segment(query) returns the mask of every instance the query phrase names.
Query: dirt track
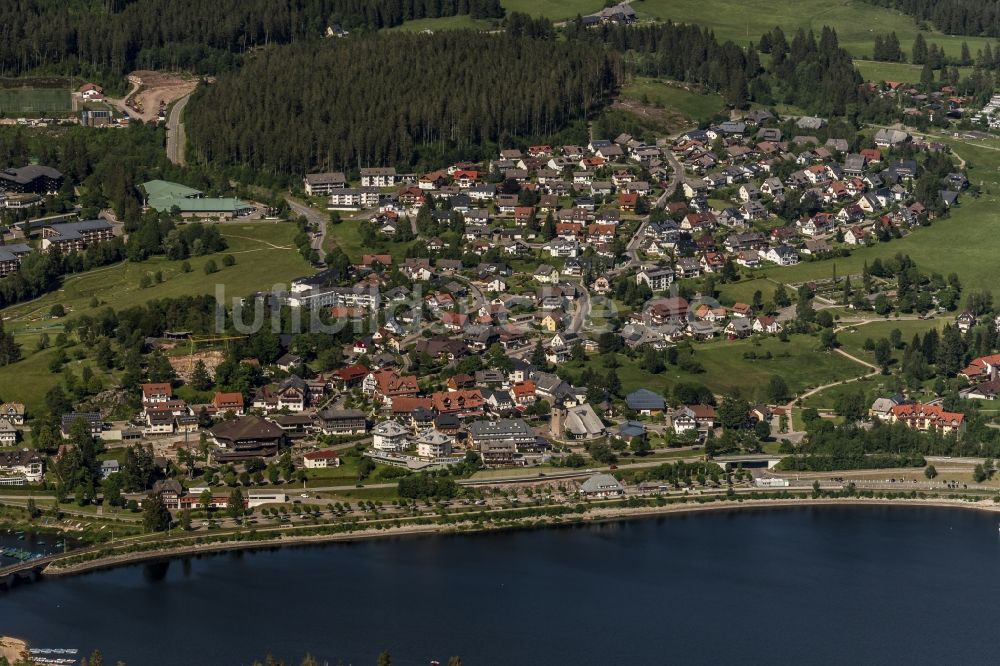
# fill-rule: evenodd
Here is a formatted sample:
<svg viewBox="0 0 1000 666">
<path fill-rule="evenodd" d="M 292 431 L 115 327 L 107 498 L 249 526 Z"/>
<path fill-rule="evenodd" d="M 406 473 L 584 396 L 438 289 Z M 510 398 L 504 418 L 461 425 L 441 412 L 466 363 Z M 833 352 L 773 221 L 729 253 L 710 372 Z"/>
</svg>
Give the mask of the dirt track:
<svg viewBox="0 0 1000 666">
<path fill-rule="evenodd" d="M 129 80 L 139 86 L 138 91 L 128 96 L 125 101 L 131 100 L 130 115 L 146 122 L 151 122 L 156 120 L 162 104 L 166 106 L 189 95 L 197 86 L 197 80 L 191 79 L 185 79 L 175 75 L 153 71 L 141 70 L 130 73 Z"/>
</svg>

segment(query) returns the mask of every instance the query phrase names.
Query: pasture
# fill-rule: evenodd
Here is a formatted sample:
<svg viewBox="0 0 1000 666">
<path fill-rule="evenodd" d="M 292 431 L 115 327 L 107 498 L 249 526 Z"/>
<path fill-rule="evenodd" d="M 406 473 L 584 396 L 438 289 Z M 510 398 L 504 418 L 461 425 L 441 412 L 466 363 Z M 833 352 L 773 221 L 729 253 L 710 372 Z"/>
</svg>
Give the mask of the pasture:
<svg viewBox="0 0 1000 666">
<path fill-rule="evenodd" d="M 992 39 L 946 35 L 935 30 L 919 30 L 913 18 L 897 11 L 874 6 L 858 0 L 635 0 L 631 3 L 641 20 L 666 20 L 696 24 L 712 29 L 720 41 L 730 40 L 742 44 L 756 42 L 764 32 L 778 25 L 790 36 L 798 29 L 818 31 L 828 25 L 837 31 L 842 45 L 858 58 L 870 57 L 873 50 L 875 33 L 896 32 L 904 53 L 909 53 L 917 33 L 922 31 L 928 42 L 937 43 L 949 55 L 958 57 L 963 41 L 967 42 L 973 55 Z M 556 21 L 599 11 L 605 3 L 598 0 L 502 0 L 508 12 L 516 11 L 546 16 Z"/>
</svg>

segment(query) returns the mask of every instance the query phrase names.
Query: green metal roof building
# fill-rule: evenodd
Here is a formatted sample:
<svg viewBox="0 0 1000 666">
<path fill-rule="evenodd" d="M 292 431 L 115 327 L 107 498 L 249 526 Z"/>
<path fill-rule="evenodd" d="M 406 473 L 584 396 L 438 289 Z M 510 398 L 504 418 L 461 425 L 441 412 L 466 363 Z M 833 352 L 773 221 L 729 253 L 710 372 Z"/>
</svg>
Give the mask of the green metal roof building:
<svg viewBox="0 0 1000 666">
<path fill-rule="evenodd" d="M 254 210 L 254 206 L 235 198 L 204 197 L 201 191 L 180 184 L 162 180 L 152 180 L 142 184 L 142 188 L 146 195 L 146 205 L 160 212 L 168 212 L 176 206 L 183 215 L 203 216 L 224 215 L 236 217 L 249 214 Z"/>
</svg>

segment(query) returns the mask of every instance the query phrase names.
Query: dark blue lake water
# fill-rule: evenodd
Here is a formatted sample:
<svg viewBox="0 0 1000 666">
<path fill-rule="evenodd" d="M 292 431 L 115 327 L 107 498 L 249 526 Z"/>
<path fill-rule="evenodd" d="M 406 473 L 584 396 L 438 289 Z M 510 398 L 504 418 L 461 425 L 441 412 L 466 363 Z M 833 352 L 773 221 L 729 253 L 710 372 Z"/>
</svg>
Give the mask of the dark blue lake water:
<svg viewBox="0 0 1000 666">
<path fill-rule="evenodd" d="M 460 654 L 465 665 L 548 664 L 851 664 L 984 664 L 997 662 L 992 639 L 1000 589 L 1000 535 L 997 516 L 959 510 L 903 507 L 803 507 L 718 512 L 602 525 L 491 535 L 418 538 L 219 555 L 134 566 L 21 586 L 0 595 L 0 633 L 23 637 L 36 646 L 102 648 L 106 663 L 121 659 L 129 665 L 248 664 L 270 652 L 297 663 L 306 652 L 334 663 L 371 665 L 383 648 L 391 652 L 394 665 L 423 664 Z"/>
</svg>

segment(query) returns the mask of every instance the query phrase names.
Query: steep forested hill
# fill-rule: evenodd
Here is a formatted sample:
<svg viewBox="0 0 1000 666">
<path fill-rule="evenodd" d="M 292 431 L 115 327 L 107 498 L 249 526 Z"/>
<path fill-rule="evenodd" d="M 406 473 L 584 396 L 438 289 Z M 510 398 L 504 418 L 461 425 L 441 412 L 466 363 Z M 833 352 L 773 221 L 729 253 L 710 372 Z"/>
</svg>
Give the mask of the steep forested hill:
<svg viewBox="0 0 1000 666">
<path fill-rule="evenodd" d="M 470 14 L 475 18 L 492 18 L 504 15 L 498 0 L 5 0 L 0 3 L 0 76 L 11 76 L 42 68 L 64 74 L 119 75 L 137 68 L 190 68 L 201 73 L 213 73 L 233 66 L 232 54 L 244 52 L 256 46 L 321 36 L 329 25 L 339 24 L 348 29 L 375 29 L 397 25 L 408 19 Z"/>
<path fill-rule="evenodd" d="M 422 159 L 455 150 L 476 158 L 494 142 L 509 143 L 509 137 L 547 137 L 561 130 L 572 119 L 581 118 L 606 103 L 619 79 L 618 57 L 604 49 L 577 41 L 558 41 L 460 31 L 430 35 L 378 35 L 312 44 L 296 44 L 259 53 L 238 70 L 199 90 L 188 106 L 188 133 L 196 154 L 205 161 L 279 173 L 300 173 L 311 168 L 417 164 Z"/>
</svg>

